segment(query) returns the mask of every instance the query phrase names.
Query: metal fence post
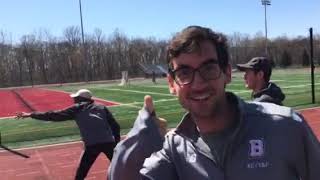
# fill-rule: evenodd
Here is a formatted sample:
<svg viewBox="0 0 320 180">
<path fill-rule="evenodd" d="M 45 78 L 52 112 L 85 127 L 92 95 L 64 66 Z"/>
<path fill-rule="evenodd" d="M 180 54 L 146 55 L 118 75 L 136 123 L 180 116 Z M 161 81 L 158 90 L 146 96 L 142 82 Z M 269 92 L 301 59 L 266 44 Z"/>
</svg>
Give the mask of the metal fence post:
<svg viewBox="0 0 320 180">
<path fill-rule="evenodd" d="M 315 101 L 315 91 L 314 76 L 314 71 L 315 65 L 314 67 L 313 51 L 313 28 L 311 28 L 309 29 L 310 37 L 310 59 L 311 75 L 311 82 L 312 98 L 312 102 L 314 105 Z"/>
</svg>

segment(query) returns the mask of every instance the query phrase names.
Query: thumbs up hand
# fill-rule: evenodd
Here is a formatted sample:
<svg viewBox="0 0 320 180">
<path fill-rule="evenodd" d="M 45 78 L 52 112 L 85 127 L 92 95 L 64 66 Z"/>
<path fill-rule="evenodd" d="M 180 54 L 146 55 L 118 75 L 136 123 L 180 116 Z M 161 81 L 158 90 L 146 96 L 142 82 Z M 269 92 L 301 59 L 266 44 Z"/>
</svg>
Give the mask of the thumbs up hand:
<svg viewBox="0 0 320 180">
<path fill-rule="evenodd" d="M 167 122 L 166 120 L 162 118 L 158 118 L 156 115 L 154 106 L 152 98 L 150 95 L 146 95 L 144 98 L 144 108 L 149 112 L 151 116 L 155 116 L 154 120 L 155 120 L 157 125 L 159 129 L 160 134 L 163 136 L 166 134 L 167 130 Z"/>
<path fill-rule="evenodd" d="M 155 115 L 154 106 L 152 98 L 150 95 L 146 95 L 144 98 L 144 107 L 150 114 Z"/>
</svg>

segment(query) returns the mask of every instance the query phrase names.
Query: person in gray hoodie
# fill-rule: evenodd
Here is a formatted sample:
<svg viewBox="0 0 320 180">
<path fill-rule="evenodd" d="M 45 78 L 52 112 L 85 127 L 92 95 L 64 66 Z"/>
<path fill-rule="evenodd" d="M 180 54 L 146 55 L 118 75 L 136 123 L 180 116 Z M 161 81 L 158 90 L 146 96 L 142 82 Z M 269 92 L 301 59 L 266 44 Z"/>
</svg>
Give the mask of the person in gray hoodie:
<svg viewBox="0 0 320 180">
<path fill-rule="evenodd" d="M 113 150 L 116 145 L 120 140 L 120 127 L 113 116 L 111 112 L 105 106 L 96 104 L 94 102 L 92 99 L 92 94 L 89 90 L 85 89 L 81 89 L 75 93 L 70 95 L 73 99 L 75 104 L 65 109 L 54 111 L 40 112 L 36 112 L 28 113 L 24 112 L 18 113 L 16 118 L 25 118 L 30 117 L 38 120 L 60 122 L 58 121 L 74 120 L 78 126 L 80 131 L 80 134 L 84 143 L 84 151 L 82 154 L 80 162 L 75 177 L 76 180 L 82 180 L 86 177 L 89 170 L 96 159 L 101 152 L 105 154 L 111 162 L 113 155 Z"/>
<path fill-rule="evenodd" d="M 123 140 L 119 142 L 114 151 L 114 156 L 109 166 L 108 173 L 108 180 L 140 180 L 140 176 L 139 171 L 142 167 L 145 158 L 149 157 L 152 153 L 157 151 L 161 149 L 164 140 L 164 136 L 166 132 L 167 126 L 165 119 L 156 117 L 153 102 L 151 96 L 146 95 L 144 99 L 144 104 L 143 108 L 139 111 L 139 115 L 135 121 L 133 127 L 127 135 Z"/>
<path fill-rule="evenodd" d="M 270 60 L 269 60 L 265 57 L 254 57 L 248 62 L 244 64 L 237 64 L 237 68 L 241 71 L 245 72 L 244 76 L 245 84 L 248 89 L 252 89 L 252 95 L 253 101 L 274 103 L 280 105 L 282 105 L 282 101 L 286 98 L 280 87 L 275 84 L 276 83 L 270 82 L 270 78 L 272 73 L 272 66 Z"/>
<path fill-rule="evenodd" d="M 180 103 L 187 112 L 176 129 L 167 133 L 161 150 L 154 153 L 146 159 L 140 172 L 142 180 L 241 180 L 318 180 L 320 176 L 320 144 L 303 117 L 295 112 L 290 108 L 271 103 L 253 102 L 249 103 L 242 100 L 231 92 L 226 92 L 225 87 L 231 80 L 231 68 L 226 39 L 224 35 L 215 32 L 208 28 L 197 26 L 190 26 L 175 35 L 167 47 L 169 71 L 168 79 L 170 92 L 178 97 Z"/>
</svg>

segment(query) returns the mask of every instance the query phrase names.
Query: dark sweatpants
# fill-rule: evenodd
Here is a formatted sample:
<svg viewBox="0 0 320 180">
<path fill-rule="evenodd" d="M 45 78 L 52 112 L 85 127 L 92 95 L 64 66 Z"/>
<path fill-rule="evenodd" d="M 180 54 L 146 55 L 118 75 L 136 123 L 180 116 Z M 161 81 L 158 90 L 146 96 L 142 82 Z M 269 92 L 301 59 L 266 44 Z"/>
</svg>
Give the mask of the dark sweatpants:
<svg viewBox="0 0 320 180">
<path fill-rule="evenodd" d="M 82 155 L 80 163 L 77 170 L 75 179 L 78 180 L 83 180 L 87 175 L 89 170 L 96 159 L 101 152 L 103 152 L 108 158 L 111 161 L 113 155 L 113 151 L 116 145 L 115 141 L 110 143 L 103 143 L 94 145 L 86 146 Z"/>
</svg>

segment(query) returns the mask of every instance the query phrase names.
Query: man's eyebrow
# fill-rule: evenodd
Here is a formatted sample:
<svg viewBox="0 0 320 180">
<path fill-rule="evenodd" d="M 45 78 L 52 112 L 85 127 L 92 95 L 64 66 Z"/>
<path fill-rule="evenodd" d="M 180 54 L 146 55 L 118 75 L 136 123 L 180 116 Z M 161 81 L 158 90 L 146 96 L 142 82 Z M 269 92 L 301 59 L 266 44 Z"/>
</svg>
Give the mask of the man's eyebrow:
<svg viewBox="0 0 320 180">
<path fill-rule="evenodd" d="M 218 65 L 218 60 L 213 58 L 210 58 L 206 60 L 201 64 L 215 63 L 217 63 Z"/>
<path fill-rule="evenodd" d="M 176 69 L 187 68 L 191 68 L 193 67 L 183 64 L 178 64 Z"/>
<path fill-rule="evenodd" d="M 200 65 L 200 66 L 211 63 L 217 63 L 218 65 L 218 60 L 214 58 L 210 58 L 206 60 Z M 191 66 L 183 64 L 177 64 L 177 68 L 175 69 L 188 68 L 193 68 Z"/>
</svg>

